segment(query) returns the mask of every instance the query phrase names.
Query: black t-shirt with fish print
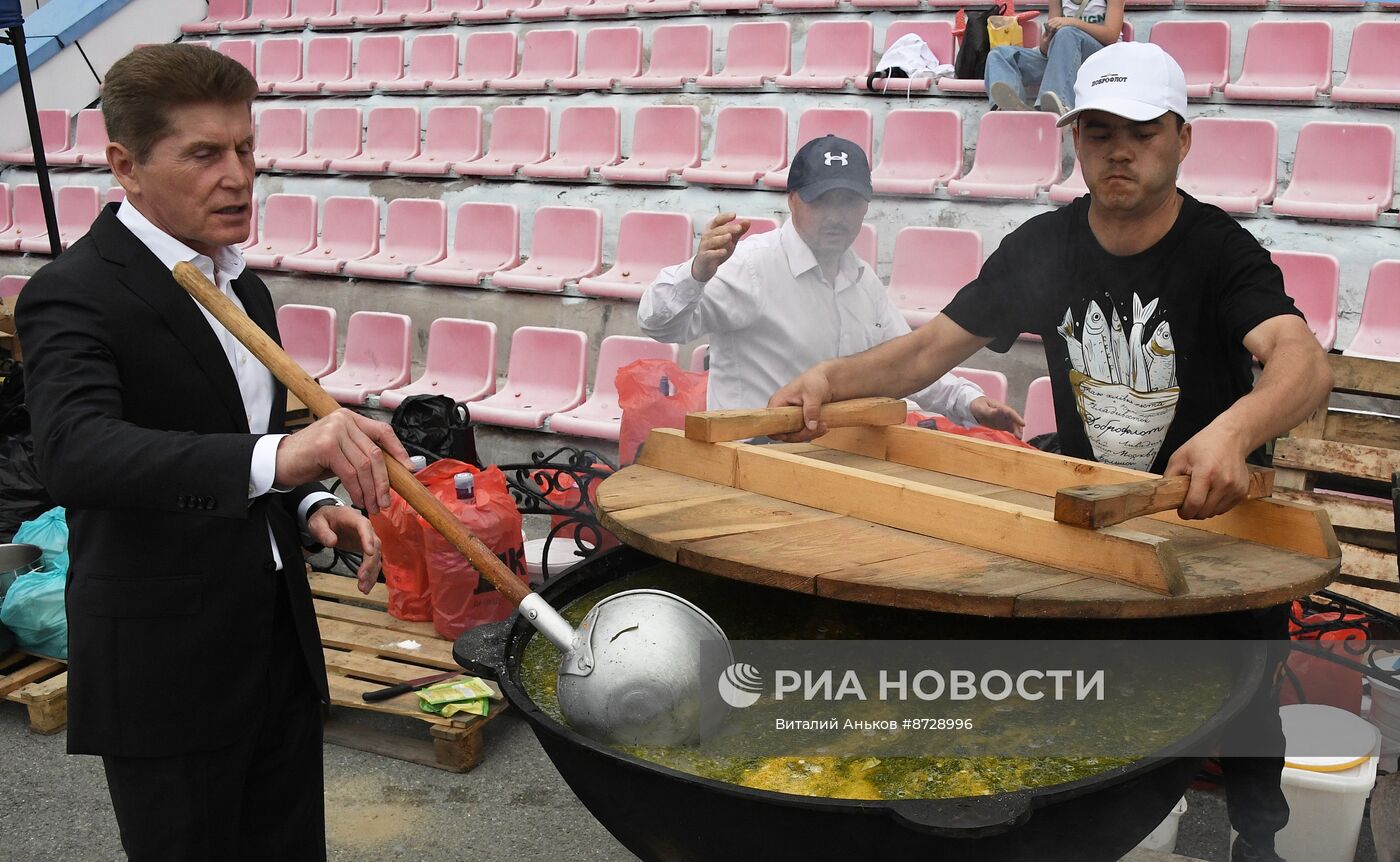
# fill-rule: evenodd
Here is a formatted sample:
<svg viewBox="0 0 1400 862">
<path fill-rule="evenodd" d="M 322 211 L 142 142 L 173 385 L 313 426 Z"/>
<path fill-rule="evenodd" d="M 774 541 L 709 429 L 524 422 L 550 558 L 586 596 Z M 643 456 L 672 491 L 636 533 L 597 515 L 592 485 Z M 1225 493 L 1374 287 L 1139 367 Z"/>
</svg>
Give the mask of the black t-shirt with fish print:
<svg viewBox="0 0 1400 862">
<path fill-rule="evenodd" d="M 1281 272 L 1255 238 L 1221 210 L 1182 193 L 1183 202 L 1175 225 L 1156 245 L 1136 255 L 1114 256 L 1100 247 L 1088 224 L 1088 195 L 1061 209 L 1032 219 L 1006 237 L 975 279 L 960 292 L 943 312 L 972 334 L 993 338 L 990 348 L 1004 353 L 1023 331 L 1042 337 L 1052 384 L 1061 449 L 1065 454 L 1160 473 L 1175 450 L 1250 390 L 1253 383 L 1250 352 L 1242 345 L 1246 333 L 1275 315 L 1300 314 L 1284 290 Z"/>
</svg>

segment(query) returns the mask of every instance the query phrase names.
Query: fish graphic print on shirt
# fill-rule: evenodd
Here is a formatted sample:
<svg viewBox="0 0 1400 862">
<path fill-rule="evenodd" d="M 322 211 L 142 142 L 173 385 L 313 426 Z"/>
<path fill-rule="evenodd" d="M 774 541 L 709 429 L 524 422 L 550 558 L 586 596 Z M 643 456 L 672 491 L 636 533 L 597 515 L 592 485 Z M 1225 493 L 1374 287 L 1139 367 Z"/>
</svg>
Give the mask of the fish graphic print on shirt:
<svg viewBox="0 0 1400 862">
<path fill-rule="evenodd" d="M 1137 294 L 1133 292 L 1130 325 L 1125 329 L 1121 315 L 1108 297 L 1090 301 L 1078 314 L 1078 328 L 1073 308 L 1067 308 L 1057 333 L 1064 339 L 1070 366 L 1070 384 L 1087 438 L 1098 461 L 1147 471 L 1154 462 L 1175 414 L 1180 395 L 1170 322 L 1162 318 L 1150 331 L 1148 325 L 1161 298 L 1155 298 L 1144 305 Z"/>
</svg>

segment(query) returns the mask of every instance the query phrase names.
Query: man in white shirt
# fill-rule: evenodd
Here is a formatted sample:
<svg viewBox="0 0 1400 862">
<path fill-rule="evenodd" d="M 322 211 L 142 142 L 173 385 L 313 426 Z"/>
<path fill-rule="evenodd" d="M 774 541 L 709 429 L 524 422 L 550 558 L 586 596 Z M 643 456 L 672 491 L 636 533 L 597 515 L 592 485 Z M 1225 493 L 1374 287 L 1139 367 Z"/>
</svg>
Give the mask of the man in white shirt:
<svg viewBox="0 0 1400 862">
<path fill-rule="evenodd" d="M 211 50 L 184 44 L 141 47 L 112 65 L 104 82 L 102 105 L 109 137 L 107 160 L 128 197 L 101 213 L 86 236 L 30 279 L 18 303 L 17 324 L 26 348 L 26 386 L 40 475 L 54 500 L 68 509 L 69 753 L 101 755 L 127 859 L 214 862 L 254 859 L 325 860 L 320 707 L 329 698 L 318 630 L 297 533 L 365 555 L 359 585 L 368 592 L 379 572 L 379 544 L 365 516 L 325 493 L 318 480 L 339 476 L 355 504 L 373 514 L 390 501 L 382 444 L 405 465 L 408 457 L 388 426 L 342 410 L 292 435 L 282 434 L 287 392 L 258 361 L 175 282 L 170 271 L 177 262 L 193 262 L 262 329 L 277 337 L 272 296 L 234 248 L 248 236 L 253 213 L 253 78 L 240 64 Z"/>
<path fill-rule="evenodd" d="M 709 409 L 761 407 L 784 384 L 815 362 L 858 353 L 911 331 L 872 268 L 850 251 L 863 223 L 872 192 L 868 159 L 862 149 L 852 142 L 829 134 L 801 147 L 789 171 L 790 220 L 780 229 L 739 242 L 750 223 L 722 213 L 710 223 L 694 259 L 662 270 L 641 298 L 637 319 L 644 334 L 663 342 L 684 343 L 710 336 Z M 1018 433 L 1024 421 L 1013 409 L 986 397 L 976 385 L 949 373 L 910 397 L 922 407 L 965 426 L 978 424 Z"/>
</svg>

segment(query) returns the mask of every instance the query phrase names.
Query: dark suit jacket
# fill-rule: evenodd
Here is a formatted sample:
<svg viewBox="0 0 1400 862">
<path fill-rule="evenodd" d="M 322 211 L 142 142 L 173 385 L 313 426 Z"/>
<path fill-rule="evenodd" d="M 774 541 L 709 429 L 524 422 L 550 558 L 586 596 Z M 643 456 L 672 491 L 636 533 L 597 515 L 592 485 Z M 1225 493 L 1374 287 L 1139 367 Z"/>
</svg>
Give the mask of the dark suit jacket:
<svg viewBox="0 0 1400 862">
<path fill-rule="evenodd" d="M 182 754 L 226 746 L 262 715 L 271 662 L 304 661 L 324 700 L 328 700 L 319 636 L 300 550 L 296 506 L 318 484 L 248 500 L 249 473 L 254 442 L 232 368 L 215 334 L 193 300 L 147 248 L 116 218 L 114 204 L 103 211 L 86 236 L 30 279 L 17 306 L 17 325 L 26 355 L 26 388 L 40 474 L 54 500 L 67 508 L 71 564 L 67 592 L 70 648 L 68 750 L 73 753 L 144 757 Z M 275 311 L 267 287 L 247 271 L 232 286 L 253 320 L 276 339 Z M 278 578 L 285 579 L 301 655 L 273 655 L 272 633 Z M 285 389 L 276 386 L 268 433 L 283 430 Z M 270 524 L 286 569 L 275 572 L 268 532 Z"/>
</svg>

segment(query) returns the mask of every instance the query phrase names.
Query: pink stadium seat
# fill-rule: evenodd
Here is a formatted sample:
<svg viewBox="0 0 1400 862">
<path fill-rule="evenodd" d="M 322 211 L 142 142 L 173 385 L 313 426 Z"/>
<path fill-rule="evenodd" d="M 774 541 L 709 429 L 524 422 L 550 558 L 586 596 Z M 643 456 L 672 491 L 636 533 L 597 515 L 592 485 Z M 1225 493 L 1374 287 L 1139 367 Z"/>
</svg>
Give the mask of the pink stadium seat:
<svg viewBox="0 0 1400 862">
<path fill-rule="evenodd" d="M 1364 5 L 1364 0 L 1279 0 L 1280 9 L 1314 9 L 1360 11 Z"/>
<path fill-rule="evenodd" d="M 622 412 L 619 403 L 619 394 L 616 387 L 616 377 L 619 369 L 632 362 L 643 359 L 678 360 L 679 345 L 656 342 L 649 338 L 622 336 L 608 336 L 600 345 L 592 393 L 584 403 L 574 409 L 554 414 L 550 419 L 550 429 L 558 433 L 608 440 L 618 440 Z"/>
<path fill-rule="evenodd" d="M 1331 255 L 1314 253 L 1273 250 L 1271 254 L 1273 261 L 1282 270 L 1285 290 L 1306 318 L 1309 328 L 1318 339 L 1324 350 L 1331 350 L 1335 343 L 1337 334 L 1340 269 L 1338 260 Z"/>
<path fill-rule="evenodd" d="M 256 41 L 249 39 L 224 39 L 215 47 L 218 52 L 238 62 L 256 76 Z"/>
<path fill-rule="evenodd" d="M 1224 86 L 1224 94 L 1229 99 L 1252 100 L 1297 100 L 1310 101 L 1331 89 L 1332 61 L 1332 26 L 1325 21 L 1257 21 L 1248 31 L 1243 66 L 1238 79 Z"/>
<path fill-rule="evenodd" d="M 104 198 L 104 203 L 120 203 L 125 200 L 126 194 L 124 189 L 118 185 L 113 185 L 107 189 Z"/>
<path fill-rule="evenodd" d="M 738 219 L 749 221 L 749 227 L 741 237 L 740 242 L 765 233 L 779 229 L 781 225 L 777 220 L 768 217 L 748 216 L 739 215 Z"/>
<path fill-rule="evenodd" d="M 679 14 L 688 13 L 693 10 L 693 3 L 689 0 L 635 0 L 632 7 L 635 14 Z"/>
<path fill-rule="evenodd" d="M 10 299 L 18 296 L 29 279 L 29 276 L 11 275 L 0 276 L 0 298 Z"/>
<path fill-rule="evenodd" d="M 868 222 L 863 224 L 852 246 L 852 250 L 859 259 L 867 264 L 873 269 L 878 266 L 878 234 L 874 225 Z"/>
<path fill-rule="evenodd" d="M 624 77 L 617 82 L 622 89 L 645 89 L 649 90 L 680 89 L 687 83 L 711 74 L 712 32 L 708 24 L 673 24 L 658 27 L 653 31 L 649 66 L 644 74 Z"/>
<path fill-rule="evenodd" d="M 1373 265 L 1370 271 L 1358 329 L 1349 347 L 1344 351 L 1345 355 L 1388 360 L 1400 360 L 1400 260 L 1382 260 Z"/>
<path fill-rule="evenodd" d="M 585 295 L 637 300 L 662 268 L 680 263 L 691 257 L 695 237 L 690 217 L 687 213 L 631 211 L 620 218 L 614 266 L 600 275 L 579 280 L 579 292 Z"/>
<path fill-rule="evenodd" d="M 180 28 L 182 33 L 189 34 L 206 34 L 219 32 L 223 23 L 241 20 L 246 17 L 247 11 L 246 0 L 209 0 L 206 18 L 202 21 L 184 24 Z"/>
<path fill-rule="evenodd" d="M 599 174 L 610 182 L 629 183 L 656 183 L 668 181 L 672 175 L 680 174 L 685 168 L 700 165 L 701 119 L 699 109 L 692 105 L 652 105 L 639 108 L 634 116 L 631 140 L 632 150 L 630 157 L 616 165 L 602 167 Z"/>
<path fill-rule="evenodd" d="M 1392 204 L 1395 149 L 1394 131 L 1389 125 L 1312 122 L 1303 126 L 1299 133 L 1289 185 L 1274 201 L 1273 214 L 1305 218 L 1362 221 L 1373 221 Z"/>
<path fill-rule="evenodd" d="M 408 16 L 412 14 L 422 15 L 430 13 L 430 0 L 384 0 L 381 13 L 358 17 L 357 22 L 357 27 L 394 27 L 406 23 Z"/>
<path fill-rule="evenodd" d="M 262 43 L 257 76 L 260 93 L 272 93 L 277 85 L 290 83 L 299 80 L 302 75 L 302 40 L 298 37 L 268 39 Z"/>
<path fill-rule="evenodd" d="M 1006 376 L 1000 372 L 964 367 L 957 367 L 951 372 L 955 375 L 976 384 L 983 392 L 987 398 L 1004 403 L 1008 396 L 1008 382 Z"/>
<path fill-rule="evenodd" d="M 348 325 L 344 359 L 340 367 L 320 380 L 322 387 L 340 403 L 347 406 L 364 405 L 367 396 L 405 385 L 410 380 L 412 323 L 408 316 L 381 312 L 359 311 L 352 314 Z"/>
<path fill-rule="evenodd" d="M 496 388 L 496 326 L 492 322 L 453 318 L 439 318 L 430 325 L 424 374 L 408 385 L 381 393 L 379 403 L 382 409 L 394 410 L 408 397 L 416 395 L 445 395 L 460 403 L 475 401 L 494 393 Z"/>
<path fill-rule="evenodd" d="M 920 4 L 919 0 L 851 0 L 853 6 L 858 9 L 881 9 L 914 10 L 919 8 Z M 935 54 L 941 62 L 948 62 L 941 57 L 935 50 Z"/>
<path fill-rule="evenodd" d="M 412 159 L 420 153 L 419 115 L 417 107 L 400 106 L 371 108 L 368 114 L 366 135 L 363 151 L 353 158 L 333 160 L 329 166 L 332 171 L 350 173 L 386 173 L 391 162 Z"/>
<path fill-rule="evenodd" d="M 869 158 L 873 150 L 873 126 L 870 112 L 862 108 L 808 108 L 799 118 L 798 131 L 794 145 L 794 152 L 810 141 L 828 134 L 832 134 L 852 141 L 861 146 Z M 763 178 L 764 185 L 769 188 L 786 190 L 787 186 L 788 168 L 768 172 Z"/>
<path fill-rule="evenodd" d="M 774 9 L 785 11 L 810 11 L 833 10 L 839 6 L 839 0 L 771 0 Z"/>
<path fill-rule="evenodd" d="M 715 74 L 697 77 L 696 84 L 702 88 L 725 89 L 760 88 L 766 83 L 789 73 L 791 68 L 791 25 L 785 21 L 760 21 L 735 24 L 728 31 L 724 69 Z"/>
<path fill-rule="evenodd" d="M 46 157 L 59 153 L 69 148 L 69 126 L 72 118 L 68 111 L 57 109 L 41 109 L 37 112 L 40 132 Z M 18 150 L 0 153 L 0 163 L 21 164 L 34 164 L 32 147 L 27 146 Z"/>
<path fill-rule="evenodd" d="M 299 107 L 270 107 L 262 110 L 257 119 L 257 129 L 255 149 L 255 165 L 258 170 L 274 169 L 278 160 L 303 156 L 306 151 L 306 111 Z"/>
<path fill-rule="evenodd" d="M 1082 167 L 1076 157 L 1071 174 L 1068 179 L 1052 185 L 1049 190 L 1049 197 L 1052 203 L 1059 204 L 1067 204 L 1079 197 L 1089 193 L 1082 171 Z"/>
<path fill-rule="evenodd" d="M 12 193 L 13 213 L 6 230 L 0 232 L 0 251 L 18 251 L 22 242 L 41 240 L 45 242 L 44 251 L 48 251 L 45 216 L 37 184 L 24 184 L 14 186 Z"/>
<path fill-rule="evenodd" d="M 598 274 L 601 268 L 602 217 L 598 209 L 580 207 L 546 206 L 535 209 L 530 255 L 522 265 L 493 275 L 492 282 L 497 287 L 542 292 L 561 292 L 567 283 Z"/>
<path fill-rule="evenodd" d="M 1346 77 L 1343 82 L 1332 90 L 1331 97 L 1334 102 L 1352 102 L 1393 105 L 1400 104 L 1400 68 L 1394 61 L 1400 54 L 1400 22 L 1367 21 L 1356 25 L 1352 32 Z"/>
<path fill-rule="evenodd" d="M 81 185 L 71 185 L 54 189 L 55 206 L 61 249 L 65 249 L 85 235 L 101 209 L 101 192 L 96 187 Z M 51 250 L 46 230 L 41 230 L 41 234 L 19 240 L 18 251 L 38 254 L 51 254 Z M 44 221 L 40 212 L 40 225 Z"/>
<path fill-rule="evenodd" d="M 787 164 L 787 117 L 783 108 L 775 106 L 748 106 L 730 105 L 721 109 L 716 119 L 713 133 L 714 151 L 712 158 L 695 167 L 686 168 L 680 175 L 686 183 L 737 186 L 755 186 L 766 173 L 782 170 Z"/>
<path fill-rule="evenodd" d="M 415 157 L 405 160 L 392 160 L 387 167 L 388 172 L 412 175 L 446 175 L 456 162 L 478 159 L 482 153 L 482 121 L 481 108 L 474 105 L 439 105 L 428 110 L 422 151 Z"/>
<path fill-rule="evenodd" d="M 1266 0 L 1185 0 L 1185 5 L 1188 10 L 1199 7 L 1218 8 L 1223 8 L 1235 10 L 1263 10 L 1266 6 Z"/>
<path fill-rule="evenodd" d="M 868 21 L 819 21 L 811 25 L 806 35 L 803 67 L 794 73 L 781 75 L 776 78 L 777 86 L 785 88 L 814 89 L 841 89 L 856 79 L 864 79 L 872 70 L 873 25 Z"/>
<path fill-rule="evenodd" d="M 571 409 L 584 400 L 587 338 L 583 332 L 543 327 L 524 326 L 513 332 L 505 385 L 500 391 L 471 405 L 471 417 L 475 422 L 521 428 L 540 428 L 549 415 Z"/>
<path fill-rule="evenodd" d="M 1057 429 L 1051 382 L 1047 375 L 1033 380 L 1028 387 L 1025 406 L 1022 412 L 1025 423 L 1021 439 L 1028 441 L 1044 434 L 1055 433 Z"/>
<path fill-rule="evenodd" d="M 533 30 L 525 33 L 519 70 L 514 76 L 497 80 L 491 80 L 489 86 L 498 90 L 514 91 L 547 89 L 553 82 L 573 77 L 577 70 L 577 36 L 575 30 Z"/>
<path fill-rule="evenodd" d="M 337 339 L 336 328 L 337 314 L 334 308 L 309 305 L 287 304 L 277 308 L 276 319 L 282 347 L 311 378 L 321 378 L 335 370 L 337 363 Z"/>
<path fill-rule="evenodd" d="M 291 14 L 291 0 L 251 0 L 247 17 L 234 21 L 225 22 L 222 26 L 223 31 L 231 33 L 258 31 L 264 29 L 264 21 L 271 20 L 277 21 L 288 18 Z"/>
<path fill-rule="evenodd" d="M 515 17 L 523 21 L 561 19 L 567 18 L 571 11 L 577 7 L 584 7 L 590 5 L 590 0 L 540 0 L 536 5 L 515 10 Z"/>
<path fill-rule="evenodd" d="M 455 164 L 454 169 L 459 175 L 473 176 L 510 177 L 524 165 L 542 161 L 550 155 L 550 120 L 548 108 L 543 106 L 508 105 L 494 110 L 491 115 L 491 134 L 489 148 L 481 158 Z"/>
<path fill-rule="evenodd" d="M 377 252 L 379 244 L 379 204 L 377 199 L 368 197 L 333 196 L 326 199 L 321 219 L 321 234 L 314 248 L 304 253 L 283 256 L 279 264 L 282 269 L 328 275 L 337 275 L 348 261 L 363 259 Z"/>
<path fill-rule="evenodd" d="M 1180 169 L 1178 186 L 1195 197 L 1230 212 L 1244 214 L 1256 212 L 1260 205 L 1271 202 L 1275 192 L 1278 155 L 1278 134 L 1276 125 L 1272 120 L 1217 118 L 1206 117 L 1192 121 L 1192 148 Z"/>
<path fill-rule="evenodd" d="M 2 234 L 10 228 L 12 221 L 12 216 L 10 194 L 10 188 L 8 184 L 0 182 L 0 234 Z M 1 242 L 0 244 L 0 250 L 8 250 Z"/>
<path fill-rule="evenodd" d="M 563 91 L 588 90 L 609 90 L 619 79 L 640 75 L 642 67 L 642 33 L 639 27 L 596 27 L 588 30 L 584 42 L 581 67 L 577 76 L 555 81 L 555 88 Z"/>
<path fill-rule="evenodd" d="M 980 234 L 974 230 L 912 226 L 901 229 L 896 235 L 889 291 L 890 298 L 912 328 L 922 326 L 940 312 L 959 290 L 978 276 L 982 263 L 982 244 Z"/>
<path fill-rule="evenodd" d="M 899 109 L 888 113 L 882 137 L 880 160 L 872 172 L 873 189 L 879 194 L 932 194 L 936 188 L 961 175 L 963 155 L 961 113 L 955 110 Z"/>
<path fill-rule="evenodd" d="M 629 9 L 639 0 L 592 0 L 594 1 L 573 9 L 572 13 L 579 18 L 611 17 L 626 17 L 629 13 Z"/>
<path fill-rule="evenodd" d="M 334 12 L 328 15 L 311 16 L 308 21 L 309 26 L 316 29 L 354 28 L 358 26 L 358 18 L 381 14 L 382 8 L 382 0 L 337 0 L 337 5 Z"/>
<path fill-rule="evenodd" d="M 236 245 L 241 251 L 256 247 L 258 243 L 258 218 L 251 218 L 249 225 L 249 234 L 247 239 L 243 242 Z"/>
<path fill-rule="evenodd" d="M 294 0 L 294 7 L 286 17 L 280 18 L 267 18 L 260 22 L 264 31 L 286 30 L 300 30 L 307 26 L 311 17 L 318 17 L 333 14 L 335 9 L 335 0 Z"/>
<path fill-rule="evenodd" d="M 886 52 L 892 44 L 905 35 L 915 34 L 925 42 L 939 63 L 951 63 L 957 53 L 952 21 L 946 20 L 931 21 L 895 22 L 887 28 L 884 46 Z M 886 78 L 877 80 L 874 86 L 876 92 L 900 92 L 929 90 L 932 85 L 932 79 L 927 77 L 917 78 Z M 862 77 L 855 82 L 858 89 L 867 89 L 866 78 Z M 875 4 L 904 2 L 904 0 L 873 0 Z"/>
<path fill-rule="evenodd" d="M 378 252 L 366 258 L 348 261 L 342 271 L 345 276 L 404 280 L 415 267 L 438 262 L 446 257 L 446 205 L 440 200 L 398 198 L 390 201 L 387 209 L 385 233 Z"/>
<path fill-rule="evenodd" d="M 471 286 L 479 284 L 482 279 L 516 266 L 520 263 L 518 210 L 513 204 L 479 202 L 469 202 L 461 205 L 457 211 L 452 250 L 442 261 L 414 269 L 413 279 L 420 282 Z"/>
<path fill-rule="evenodd" d="M 699 8 L 702 13 L 718 13 L 747 11 L 751 12 L 760 10 L 765 0 L 699 0 Z"/>
<path fill-rule="evenodd" d="M 327 84 L 342 82 L 350 77 L 352 66 L 352 42 L 347 36 L 316 36 L 307 41 L 305 62 L 301 78 L 297 80 L 274 85 L 274 92 L 284 94 L 313 94 L 321 92 Z"/>
<path fill-rule="evenodd" d="M 465 51 L 460 74 L 457 78 L 439 83 L 436 88 L 439 92 L 470 92 L 484 90 L 491 81 L 508 78 L 516 74 L 517 44 L 515 32 L 509 31 L 471 33 L 465 40 Z"/>
<path fill-rule="evenodd" d="M 359 41 L 354 74 L 348 79 L 325 83 L 323 90 L 329 93 L 346 93 L 367 91 L 376 89 L 384 82 L 395 81 L 402 78 L 404 69 L 404 51 L 403 38 L 398 35 L 371 35 L 363 38 Z"/>
<path fill-rule="evenodd" d="M 1167 20 L 1155 23 L 1151 29 L 1149 42 L 1159 46 L 1177 61 L 1185 76 L 1188 98 L 1207 98 L 1216 90 L 1224 87 L 1229 77 L 1230 63 L 1230 27 L 1225 20 Z"/>
<path fill-rule="evenodd" d="M 1030 199 L 1060 179 L 1060 130 L 1056 128 L 1056 116 L 1045 112 L 991 112 L 980 119 L 973 165 L 967 176 L 949 181 L 947 190 L 955 197 Z"/>
<path fill-rule="evenodd" d="M 103 168 L 108 167 L 105 149 L 109 142 L 101 109 L 84 109 L 77 114 L 73 145 L 67 149 L 47 155 L 49 165 L 58 166 L 77 166 Z"/>
<path fill-rule="evenodd" d="M 321 107 L 312 115 L 310 141 L 305 155 L 292 157 L 275 157 L 273 164 L 277 170 L 293 172 L 316 172 L 325 171 L 333 160 L 353 158 L 361 152 L 361 118 L 359 109 L 354 107 Z"/>
<path fill-rule="evenodd" d="M 413 39 L 407 75 L 402 80 L 382 82 L 379 89 L 386 92 L 423 91 L 436 89 L 439 82 L 450 81 L 457 77 L 459 60 L 458 42 L 455 34 L 449 33 L 419 35 Z"/>
<path fill-rule="evenodd" d="M 572 106 L 564 109 L 560 116 L 556 152 L 552 157 L 540 162 L 521 166 L 521 176 L 537 178 L 582 180 L 589 177 L 592 171 L 604 166 L 617 164 L 621 158 L 621 119 L 617 107 L 591 106 Z"/>
<path fill-rule="evenodd" d="M 458 23 L 465 24 L 504 21 L 508 20 L 516 9 L 534 6 L 534 0 L 483 0 L 478 8 L 471 10 L 461 10 L 456 13 L 455 17 Z"/>
<path fill-rule="evenodd" d="M 937 79 L 936 87 L 941 92 L 965 95 L 984 95 L 986 91 L 985 79 L 960 79 L 950 75 Z M 1023 31 L 1022 47 L 1035 48 L 1040 45 L 1040 28 L 1038 23 L 1029 17 L 1021 17 L 1021 24 Z M 961 8 L 964 4 L 959 0 L 929 0 L 930 6 L 937 8 L 947 8 L 952 9 Z M 1020 16 L 1032 16 L 1037 13 L 1023 11 Z M 961 36 L 961 31 L 955 30 L 956 35 Z"/>
<path fill-rule="evenodd" d="M 249 267 L 265 270 L 277 269 L 283 256 L 305 254 L 315 246 L 317 235 L 317 199 L 311 195 L 288 194 L 271 194 L 264 200 L 259 243 L 242 251 Z"/>
<path fill-rule="evenodd" d="M 415 26 L 452 23 L 458 14 L 476 11 L 481 8 L 481 0 L 433 0 L 427 11 L 411 12 L 406 16 L 406 23 Z"/>
<path fill-rule="evenodd" d="M 690 372 L 701 373 L 708 371 L 709 355 L 709 344 L 703 344 L 696 347 L 692 353 L 687 367 Z"/>
</svg>

